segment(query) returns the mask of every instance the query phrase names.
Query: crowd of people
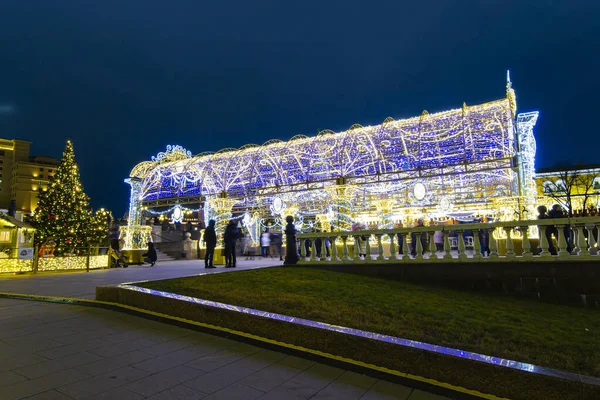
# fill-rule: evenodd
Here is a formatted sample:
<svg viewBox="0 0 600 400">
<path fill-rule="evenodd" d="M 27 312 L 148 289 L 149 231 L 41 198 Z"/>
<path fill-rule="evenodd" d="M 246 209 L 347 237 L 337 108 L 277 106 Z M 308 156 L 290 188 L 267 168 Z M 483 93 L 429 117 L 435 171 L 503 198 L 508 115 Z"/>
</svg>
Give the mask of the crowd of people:
<svg viewBox="0 0 600 400">
<path fill-rule="evenodd" d="M 236 251 L 237 243 L 241 240 L 241 253 L 248 260 L 258 256 L 258 249 L 254 246 L 250 235 L 242 231 L 234 220 L 228 223 L 223 234 L 224 253 L 226 262 L 226 268 L 235 268 L 237 262 Z M 444 251 L 444 234 L 442 230 L 436 230 L 431 239 L 428 232 L 412 232 L 406 236 L 401 234 L 397 234 L 396 246 L 398 254 L 403 254 L 406 249 L 412 257 L 416 257 L 420 241 L 421 255 L 431 250 L 430 240 L 433 240 L 436 250 Z M 260 257 L 265 258 L 279 257 L 280 262 L 284 260 L 283 245 L 283 236 L 281 232 L 270 232 L 267 227 L 260 235 Z M 313 248 L 313 240 L 307 238 L 302 241 L 297 238 L 297 247 L 298 253 L 302 252 L 304 257 L 311 257 L 314 248 L 316 258 L 331 257 L 332 239 L 328 236 L 321 238 L 315 238 Z M 210 220 L 204 232 L 203 239 L 206 248 L 205 257 L 205 268 L 214 268 L 214 253 L 218 243 L 215 220 Z M 358 255 L 364 259 L 371 253 L 367 248 L 369 239 L 367 234 L 360 234 L 362 230 L 368 230 L 363 224 L 356 224 L 352 226 L 353 235 L 357 238 Z M 540 234 L 545 235 L 548 245 L 548 250 L 552 255 L 557 255 L 557 248 L 555 244 L 559 237 L 558 227 L 551 225 L 540 229 Z M 554 204 L 549 211 L 545 206 L 538 206 L 538 219 L 549 219 L 564 218 L 568 215 L 559 204 Z M 481 254 L 485 256 L 490 254 L 490 229 L 479 229 L 477 233 Z M 574 248 L 574 233 L 570 225 L 565 225 L 563 229 L 567 252 L 572 252 Z M 154 245 L 151 241 L 148 245 L 148 250 L 144 255 L 144 261 L 153 265 L 157 259 L 157 254 Z M 474 237 L 474 232 L 467 230 L 462 230 L 462 236 L 467 249 L 473 249 Z M 458 250 L 458 233 L 452 229 L 449 233 L 451 250 Z M 600 216 L 600 210 L 593 212 L 589 210 L 579 216 Z M 418 228 L 425 226 L 424 219 L 420 217 L 412 226 Z M 486 218 L 479 218 L 468 222 L 473 223 L 489 222 Z M 394 229 L 405 228 L 401 221 L 394 224 Z M 461 224 L 457 220 L 437 224 Z M 596 240 L 598 240 L 598 231 L 596 227 L 592 232 Z M 315 234 L 321 230 L 314 229 Z M 118 247 L 114 245 L 116 254 Z M 588 235 L 587 231 L 583 234 Z"/>
<path fill-rule="evenodd" d="M 238 227 L 238 224 L 234 221 L 230 221 L 227 226 L 223 234 L 224 250 L 226 264 L 225 268 L 236 268 L 237 261 L 236 250 L 236 246 L 239 240 L 241 240 L 242 246 L 242 255 L 248 259 L 255 256 L 251 238 L 248 233 L 244 234 Z M 275 232 L 270 232 L 267 228 L 260 236 L 260 257 L 267 258 L 278 256 L 280 260 L 283 260 L 283 242 L 281 233 Z M 214 220 L 210 220 L 203 236 L 203 240 L 206 246 L 205 261 L 205 268 L 216 268 L 213 263 L 214 257 L 214 252 L 217 245 L 217 234 L 214 228 L 216 224 Z M 276 254 L 272 254 L 271 249 L 275 250 Z"/>
</svg>

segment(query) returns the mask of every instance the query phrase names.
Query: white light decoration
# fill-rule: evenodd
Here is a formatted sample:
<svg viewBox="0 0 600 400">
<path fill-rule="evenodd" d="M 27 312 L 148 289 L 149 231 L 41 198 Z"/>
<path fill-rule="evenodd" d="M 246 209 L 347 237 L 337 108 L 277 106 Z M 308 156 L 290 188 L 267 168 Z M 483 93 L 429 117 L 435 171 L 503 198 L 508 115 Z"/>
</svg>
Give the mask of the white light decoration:
<svg viewBox="0 0 600 400">
<path fill-rule="evenodd" d="M 414 185 L 413 190 L 414 197 L 418 200 L 422 200 L 424 199 L 427 192 L 427 191 L 425 187 L 422 183 L 418 182 Z"/>
<path fill-rule="evenodd" d="M 178 205 L 176 205 L 173 210 L 172 217 L 172 222 L 175 223 L 181 223 L 181 222 L 183 218 L 183 213 L 182 208 Z"/>
<path fill-rule="evenodd" d="M 443 214 L 451 213 L 452 209 L 452 204 L 450 199 L 446 196 L 442 196 L 440 199 L 438 206 L 438 210 Z"/>
<path fill-rule="evenodd" d="M 533 131 L 538 116 L 537 112 L 516 115 L 516 98 L 508 75 L 505 99 L 432 114 L 425 112 L 420 116 L 402 120 L 386 119 L 381 125 L 364 127 L 356 124 L 344 132 L 322 131 L 315 137 L 295 136 L 287 142 L 272 139 L 261 146 L 250 144 L 238 149 L 224 149 L 216 153 L 204 153 L 194 156 L 180 146 L 172 146 L 149 161 L 138 164 L 129 176 L 140 180 L 139 203 L 156 206 L 174 206 L 184 199 L 208 199 L 203 205 L 210 217 L 225 221 L 237 210 L 250 209 L 259 214 L 259 220 L 272 216 L 280 222 L 291 211 L 301 229 L 315 226 L 317 216 L 328 215 L 327 222 L 335 229 L 349 229 L 356 216 L 369 214 L 383 226 L 389 225 L 392 215 L 411 215 L 446 212 L 456 209 L 475 215 L 495 209 L 498 215 L 512 216 L 520 201 L 513 200 L 526 198 L 528 207 L 535 197 L 535 142 Z M 225 208 L 214 202 L 223 196 L 228 200 Z M 379 200 L 389 201 L 393 208 L 384 205 L 375 206 Z M 507 210 L 493 208 L 498 203 Z M 130 220 L 136 216 L 130 211 Z"/>
</svg>

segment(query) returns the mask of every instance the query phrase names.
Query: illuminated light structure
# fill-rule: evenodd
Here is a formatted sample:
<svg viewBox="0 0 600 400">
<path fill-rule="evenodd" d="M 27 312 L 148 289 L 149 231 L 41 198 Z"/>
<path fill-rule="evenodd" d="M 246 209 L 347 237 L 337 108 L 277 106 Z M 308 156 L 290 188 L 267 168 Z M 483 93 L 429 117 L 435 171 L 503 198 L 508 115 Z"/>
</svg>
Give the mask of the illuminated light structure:
<svg viewBox="0 0 600 400">
<path fill-rule="evenodd" d="M 295 216 L 301 228 L 312 227 L 318 220 L 321 227 L 347 231 L 353 221 L 375 222 L 383 227 L 397 220 L 410 220 L 422 216 L 436 220 L 449 218 L 466 219 L 487 215 L 500 219 L 511 219 L 524 209 L 532 210 L 536 197 L 534 178 L 535 142 L 533 131 L 538 116 L 537 112 L 516 115 L 516 101 L 509 77 L 507 77 L 506 97 L 496 101 L 433 114 L 423 112 L 421 116 L 398 121 L 388 118 L 380 125 L 364 127 L 355 124 L 345 132 L 322 131 L 315 137 L 295 136 L 287 142 L 272 140 L 262 145 L 246 145 L 239 149 L 225 149 L 215 153 L 204 153 L 194 156 L 180 146 L 169 146 L 165 152 L 149 161 L 138 164 L 131 172 L 130 178 L 141 181 L 139 189 L 132 187 L 132 204 L 130 210 L 188 204 L 208 205 L 212 218 L 224 220 L 246 211 L 254 217 L 241 220 L 255 220 L 256 215 L 281 221 L 286 212 Z M 137 214 L 130 213 L 130 227 L 138 226 Z"/>
</svg>

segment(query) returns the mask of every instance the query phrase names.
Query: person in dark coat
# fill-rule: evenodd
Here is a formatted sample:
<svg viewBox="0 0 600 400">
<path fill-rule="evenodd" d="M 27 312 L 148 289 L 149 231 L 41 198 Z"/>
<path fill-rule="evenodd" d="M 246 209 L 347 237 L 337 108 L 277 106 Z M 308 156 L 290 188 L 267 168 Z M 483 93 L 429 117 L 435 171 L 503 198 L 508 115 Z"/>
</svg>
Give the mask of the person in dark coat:
<svg viewBox="0 0 600 400">
<path fill-rule="evenodd" d="M 553 242 L 552 235 L 556 229 L 554 226 L 549 225 L 544 227 L 540 226 L 538 229 L 538 235 L 544 234 L 546 236 L 548 244 L 548 250 L 552 255 L 556 255 L 557 253 L 556 247 L 555 247 Z M 538 214 L 537 219 L 540 220 L 549 218 L 546 207 L 542 205 L 537 207 Z M 541 244 L 541 238 L 540 240 L 540 246 Z M 556 230 L 556 234 L 558 233 Z"/>
<path fill-rule="evenodd" d="M 213 265 L 214 251 L 217 243 L 217 239 L 215 229 L 215 220 L 210 220 L 206 229 L 205 228 L 203 239 L 206 245 L 205 264 L 205 268 L 217 268 Z"/>
<path fill-rule="evenodd" d="M 554 204 L 548 214 L 549 218 L 554 219 L 565 218 L 566 216 L 564 211 L 562 207 L 558 204 Z M 566 243 L 566 248 L 567 252 L 571 252 L 573 248 L 572 243 L 573 243 L 573 239 L 571 230 L 570 225 L 564 225 L 563 231 Z M 558 230 L 555 226 L 554 233 L 558 243 L 559 236 Z"/>
<path fill-rule="evenodd" d="M 153 242 L 148 242 L 148 251 L 142 255 L 144 257 L 144 262 L 146 263 L 150 263 L 153 267 L 157 260 L 157 254 Z"/>
<path fill-rule="evenodd" d="M 230 221 L 225 230 L 224 235 L 225 252 L 226 264 L 226 268 L 236 268 L 236 256 L 235 252 L 236 242 L 240 235 L 239 228 L 238 230 L 237 225 L 234 221 Z"/>
<path fill-rule="evenodd" d="M 283 261 L 283 254 L 282 250 L 283 242 L 282 234 L 278 233 L 275 233 L 271 234 L 271 243 L 274 244 L 275 248 L 276 248 L 280 258 L 280 261 Z"/>
</svg>

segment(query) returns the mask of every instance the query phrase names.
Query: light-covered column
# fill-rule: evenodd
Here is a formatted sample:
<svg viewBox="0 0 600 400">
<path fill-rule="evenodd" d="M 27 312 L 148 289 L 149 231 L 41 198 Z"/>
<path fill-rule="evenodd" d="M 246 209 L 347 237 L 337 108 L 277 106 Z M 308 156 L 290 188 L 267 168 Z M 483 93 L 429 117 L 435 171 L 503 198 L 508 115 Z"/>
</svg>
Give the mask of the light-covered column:
<svg viewBox="0 0 600 400">
<path fill-rule="evenodd" d="M 128 226 L 140 225 L 142 216 L 141 207 L 141 199 L 142 183 L 142 179 L 133 177 L 124 180 L 131 186 L 130 191 L 130 200 L 128 216 Z"/>
</svg>

